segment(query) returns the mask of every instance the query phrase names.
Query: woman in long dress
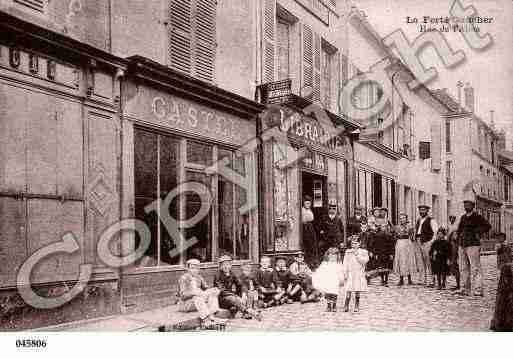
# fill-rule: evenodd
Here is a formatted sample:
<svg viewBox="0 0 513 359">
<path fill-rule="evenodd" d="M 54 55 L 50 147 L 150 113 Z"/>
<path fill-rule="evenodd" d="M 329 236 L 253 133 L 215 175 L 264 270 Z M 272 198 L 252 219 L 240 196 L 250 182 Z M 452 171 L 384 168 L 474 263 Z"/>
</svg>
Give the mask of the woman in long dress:
<svg viewBox="0 0 513 359">
<path fill-rule="evenodd" d="M 302 214 L 302 225 L 303 247 L 304 254 L 305 260 L 310 269 L 314 270 L 318 265 L 319 258 L 318 249 L 318 243 L 314 225 L 313 223 L 314 219 L 314 215 L 311 209 L 312 201 L 309 196 L 305 196 L 303 201 Z"/>
<path fill-rule="evenodd" d="M 400 286 L 404 285 L 404 277 L 406 276 L 408 280 L 408 285 L 412 285 L 412 275 L 417 272 L 414 249 L 412 241 L 413 229 L 409 226 L 408 217 L 405 213 L 399 213 L 399 224 L 394 229 L 394 233 L 396 240 L 394 261 L 393 268 L 394 272 L 398 275 L 400 279 L 398 285 Z"/>
</svg>

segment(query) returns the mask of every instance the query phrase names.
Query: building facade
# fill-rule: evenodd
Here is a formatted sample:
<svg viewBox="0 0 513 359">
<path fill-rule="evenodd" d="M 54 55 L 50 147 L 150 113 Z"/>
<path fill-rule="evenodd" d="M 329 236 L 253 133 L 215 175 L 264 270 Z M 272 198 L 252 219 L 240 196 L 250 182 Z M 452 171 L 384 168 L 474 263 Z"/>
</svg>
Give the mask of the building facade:
<svg viewBox="0 0 513 359">
<path fill-rule="evenodd" d="M 487 235 L 487 240 L 493 241 L 502 232 L 503 220 L 501 213 L 503 204 L 504 179 L 500 172 L 499 163 L 499 147 L 501 136 L 499 132 L 474 113 L 474 90 L 468 83 L 465 88 L 465 99 L 459 101 L 453 98 L 446 89 L 434 91 L 435 95 L 452 111 L 446 116 L 445 125 L 447 134 L 446 141 L 447 160 L 446 158 L 448 200 L 450 204 L 450 212 L 458 217 L 463 213 L 463 198 L 465 190 L 473 189 L 476 195 L 476 210 L 490 221 L 492 228 Z M 494 243 L 484 244 L 488 248 L 493 249 Z"/>
<path fill-rule="evenodd" d="M 413 224 L 417 215 L 418 204 L 428 204 L 431 208 L 431 214 L 440 223 L 447 223 L 447 193 L 445 187 L 445 169 L 442 165 L 445 161 L 443 118 L 448 111 L 442 103 L 424 86 L 411 90 L 407 84 L 416 79 L 405 65 L 398 61 L 390 49 L 383 45 L 381 39 L 364 14 L 355 7 L 351 7 L 347 29 L 350 61 L 362 66 L 361 69 L 368 69 L 384 60 L 389 60 L 393 65 L 387 67 L 382 75 L 359 70 L 353 71 L 353 76 L 374 81 L 381 75 L 387 76 L 385 83 L 366 85 L 366 90 L 356 94 L 356 102 L 360 108 L 371 108 L 385 98 L 389 106 L 378 114 L 374 114 L 366 120 L 367 129 L 360 136 L 360 144 L 355 147 L 355 161 L 359 164 L 355 181 L 357 187 L 355 201 L 368 210 L 376 205 L 388 208 L 391 221 L 395 223 L 398 213 L 406 213 Z M 349 110 L 349 118 L 354 110 L 352 106 Z"/>
</svg>

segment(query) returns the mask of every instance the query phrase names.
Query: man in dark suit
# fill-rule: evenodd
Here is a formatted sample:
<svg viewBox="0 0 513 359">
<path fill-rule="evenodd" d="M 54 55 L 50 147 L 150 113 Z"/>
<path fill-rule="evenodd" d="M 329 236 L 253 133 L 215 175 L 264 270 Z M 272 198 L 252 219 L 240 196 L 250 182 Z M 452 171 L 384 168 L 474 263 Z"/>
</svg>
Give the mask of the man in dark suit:
<svg viewBox="0 0 513 359">
<path fill-rule="evenodd" d="M 329 248 L 334 247 L 344 247 L 344 230 L 343 223 L 341 219 L 337 214 L 337 208 L 336 204 L 330 204 L 327 216 L 323 220 L 321 224 L 320 237 L 321 240 L 319 244 L 319 255 L 323 256 Z"/>
<path fill-rule="evenodd" d="M 361 229 L 362 223 L 367 223 L 367 220 L 365 216 L 363 216 L 363 208 L 360 206 L 356 206 L 354 210 L 354 216 L 349 218 L 348 220 L 347 227 L 347 236 L 349 237 L 352 235 L 358 235 L 363 230 Z"/>
<path fill-rule="evenodd" d="M 475 205 L 474 192 L 465 195 L 463 203 L 465 212 L 462 216 L 459 223 L 457 233 L 459 246 L 458 251 L 459 263 L 463 289 L 457 294 L 468 295 L 472 294 L 478 296 L 483 296 L 483 282 L 480 258 L 481 237 L 491 229 L 490 223 L 483 217 L 475 211 Z"/>
</svg>

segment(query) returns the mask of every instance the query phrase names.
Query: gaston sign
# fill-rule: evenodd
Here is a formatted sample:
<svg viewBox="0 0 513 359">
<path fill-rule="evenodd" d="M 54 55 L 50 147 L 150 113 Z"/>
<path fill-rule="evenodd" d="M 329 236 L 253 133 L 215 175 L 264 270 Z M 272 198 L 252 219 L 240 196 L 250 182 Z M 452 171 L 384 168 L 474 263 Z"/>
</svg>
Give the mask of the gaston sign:
<svg viewBox="0 0 513 359">
<path fill-rule="evenodd" d="M 134 97 L 128 101 L 125 110 L 125 115 L 138 121 L 147 122 L 166 128 L 173 129 L 190 134 L 194 136 L 207 137 L 218 141 L 236 145 L 244 144 L 255 136 L 255 125 L 249 121 L 196 102 L 158 91 L 154 89 L 141 86 Z"/>
</svg>

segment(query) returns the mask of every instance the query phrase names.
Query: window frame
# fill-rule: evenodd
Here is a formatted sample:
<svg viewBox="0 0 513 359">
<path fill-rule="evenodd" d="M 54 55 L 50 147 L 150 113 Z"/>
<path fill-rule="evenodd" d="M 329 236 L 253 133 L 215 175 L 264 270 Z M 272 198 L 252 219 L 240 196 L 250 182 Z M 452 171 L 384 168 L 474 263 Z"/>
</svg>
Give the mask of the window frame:
<svg viewBox="0 0 513 359">
<path fill-rule="evenodd" d="M 212 205 L 210 211 L 211 260 L 200 263 L 206 268 L 215 265 L 217 260 L 221 254 L 219 244 L 218 208 L 219 204 L 217 193 L 220 175 L 216 173 L 212 174 L 207 174 L 206 170 L 207 166 L 190 162 L 188 162 L 187 155 L 187 146 L 188 142 L 199 142 L 197 139 L 181 136 L 170 131 L 163 131 L 139 125 L 134 125 L 134 142 L 137 131 L 154 133 L 157 137 L 157 191 L 160 191 L 160 139 L 162 136 L 174 138 L 178 141 L 177 184 L 186 183 L 186 172 L 192 172 L 204 174 L 208 177 L 211 182 L 210 187 L 212 198 Z M 134 266 L 129 272 L 146 273 L 178 269 L 182 269 L 185 265 L 187 258 L 187 250 L 181 253 L 177 264 L 166 264 L 162 265 L 161 256 L 161 243 L 162 237 L 160 215 L 160 205 L 157 208 L 157 233 L 158 237 L 156 241 L 157 245 L 158 258 L 155 258 L 157 265 L 151 266 Z M 212 146 L 212 163 L 215 164 L 218 158 L 219 149 L 231 152 L 232 165 L 234 162 L 237 149 L 233 146 L 217 143 L 213 141 L 205 141 L 200 143 Z M 234 263 L 240 263 L 251 262 L 251 237 L 248 238 L 248 249 L 247 258 L 235 258 L 237 254 L 236 250 L 237 222 L 235 215 L 232 227 L 233 242 L 231 255 L 234 257 Z M 239 189 L 234 182 L 231 189 L 233 199 L 232 208 L 234 215 L 237 211 L 235 198 L 237 198 Z M 185 200 L 181 199 L 178 205 L 177 214 L 177 219 L 181 219 L 185 214 Z M 247 159 L 243 155 L 245 172 L 247 170 Z M 180 233 L 185 234 L 186 228 L 179 228 Z M 133 170 L 133 176 L 136 177 L 136 168 L 134 163 Z M 135 181 L 134 183 L 134 201 L 135 199 Z M 250 233 L 252 232 L 250 223 Z M 183 196 L 177 196 L 178 199 Z"/>
</svg>

